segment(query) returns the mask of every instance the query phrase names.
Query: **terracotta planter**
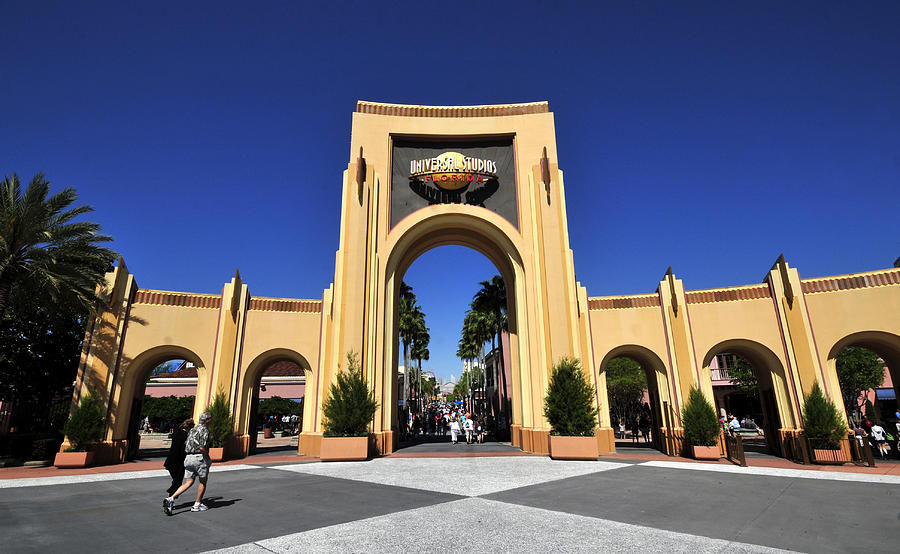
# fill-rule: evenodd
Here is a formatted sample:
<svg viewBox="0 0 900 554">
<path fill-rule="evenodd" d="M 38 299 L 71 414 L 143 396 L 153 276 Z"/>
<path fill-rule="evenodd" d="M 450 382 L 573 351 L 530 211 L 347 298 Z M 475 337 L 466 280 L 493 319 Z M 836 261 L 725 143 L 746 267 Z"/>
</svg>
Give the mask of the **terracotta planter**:
<svg viewBox="0 0 900 554">
<path fill-rule="evenodd" d="M 87 452 L 61 452 L 57 453 L 54 462 L 54 466 L 61 468 L 81 468 L 90 466 L 93 462 L 94 456 L 94 452 L 89 451 Z"/>
<path fill-rule="evenodd" d="M 267 427 L 263 429 L 265 439 L 269 439 L 273 438 L 273 431 L 271 428 Z"/>
<path fill-rule="evenodd" d="M 592 436 L 588 437 L 562 436 L 549 435 L 549 446 L 550 456 L 552 459 L 567 460 L 597 460 L 599 454 L 599 450 L 597 437 Z"/>
<path fill-rule="evenodd" d="M 819 464 L 842 464 L 848 461 L 842 450 L 838 449 L 813 449 L 814 461 Z"/>
<path fill-rule="evenodd" d="M 368 436 L 362 437 L 323 437 L 320 458 L 323 461 L 355 461 L 366 460 L 368 457 Z"/>
<path fill-rule="evenodd" d="M 216 448 L 209 448 L 209 455 L 212 462 L 222 462 L 225 458 L 224 452 L 226 448 L 222 447 Z"/>
<path fill-rule="evenodd" d="M 720 456 L 719 446 L 702 446 L 692 445 L 692 451 L 694 459 L 703 460 L 718 460 Z"/>
</svg>

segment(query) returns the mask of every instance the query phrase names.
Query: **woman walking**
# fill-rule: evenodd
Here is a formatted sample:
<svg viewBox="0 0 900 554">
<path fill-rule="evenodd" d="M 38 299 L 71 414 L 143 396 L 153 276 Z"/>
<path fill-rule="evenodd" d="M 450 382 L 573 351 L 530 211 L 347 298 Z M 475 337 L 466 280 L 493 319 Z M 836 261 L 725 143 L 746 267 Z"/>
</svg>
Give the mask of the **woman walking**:
<svg viewBox="0 0 900 554">
<path fill-rule="evenodd" d="M 165 461 L 164 466 L 169 472 L 172 482 L 166 493 L 170 495 L 176 491 L 182 484 L 185 470 L 184 466 L 185 452 L 185 445 L 189 430 L 194 427 L 194 423 L 192 419 L 186 419 L 180 426 L 173 430 L 171 434 L 171 444 L 169 452 Z"/>
</svg>

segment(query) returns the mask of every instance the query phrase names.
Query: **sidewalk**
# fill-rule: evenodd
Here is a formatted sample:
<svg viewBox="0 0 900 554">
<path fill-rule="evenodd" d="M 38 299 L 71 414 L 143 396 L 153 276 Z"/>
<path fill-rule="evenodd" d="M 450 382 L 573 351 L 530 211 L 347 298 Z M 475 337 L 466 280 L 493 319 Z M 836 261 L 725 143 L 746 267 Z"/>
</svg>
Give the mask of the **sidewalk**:
<svg viewBox="0 0 900 554">
<path fill-rule="evenodd" d="M 54 467 L 18 467 L 0 468 L 0 480 L 11 479 L 103 474 L 157 470 L 164 470 L 163 459 L 145 461 L 136 461 L 112 465 L 72 469 L 62 469 Z M 747 463 L 750 468 L 768 468 L 826 472 L 838 472 L 862 474 L 900 476 L 900 461 L 876 461 L 876 468 L 862 467 L 851 464 L 837 466 L 819 465 L 803 465 L 779 458 L 748 458 Z M 429 451 L 419 452 L 409 448 L 392 453 L 384 458 L 460 458 L 521 456 L 530 457 L 545 457 L 544 455 L 525 452 L 510 447 L 501 451 L 456 450 L 452 451 Z M 648 450 L 643 452 L 625 451 L 600 456 L 598 460 L 609 462 L 676 462 L 688 464 L 730 466 L 741 469 L 724 458 L 717 461 L 700 461 L 689 458 L 666 455 Z M 214 464 L 219 465 L 253 465 L 262 466 L 274 464 L 319 462 L 319 458 L 286 452 L 282 454 L 261 454 Z"/>
<path fill-rule="evenodd" d="M 768 468 L 813 471 L 838 472 L 879 475 L 889 475 L 900 476 L 900 461 L 875 459 L 876 467 L 857 466 L 853 464 L 835 465 L 808 465 L 798 464 L 782 458 L 772 457 L 760 458 L 747 456 L 746 461 L 749 467 Z M 621 451 L 614 454 L 601 455 L 599 459 L 603 461 L 633 461 L 638 462 L 655 461 L 680 462 L 698 464 L 738 466 L 724 458 L 717 461 L 701 461 L 690 458 L 675 456 L 669 456 L 647 449 L 647 452 Z"/>
</svg>

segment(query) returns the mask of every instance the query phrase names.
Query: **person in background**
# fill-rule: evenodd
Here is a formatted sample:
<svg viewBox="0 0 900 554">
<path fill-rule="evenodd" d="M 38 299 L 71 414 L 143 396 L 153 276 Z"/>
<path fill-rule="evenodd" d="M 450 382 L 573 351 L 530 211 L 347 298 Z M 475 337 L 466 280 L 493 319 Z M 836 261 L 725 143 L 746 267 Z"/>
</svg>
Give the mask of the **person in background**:
<svg viewBox="0 0 900 554">
<path fill-rule="evenodd" d="M 465 420 L 464 427 L 467 444 L 472 444 L 474 437 L 474 423 L 471 417 L 469 417 Z"/>
<path fill-rule="evenodd" d="M 454 446 L 458 443 L 458 437 L 460 429 L 459 419 L 456 417 L 452 419 L 450 425 L 451 437 L 451 441 Z"/>
<path fill-rule="evenodd" d="M 181 485 L 183 481 L 185 470 L 184 465 L 185 455 L 185 445 L 188 433 L 194 426 L 194 421 L 190 418 L 186 420 L 170 434 L 171 442 L 169 452 L 165 461 L 164 466 L 169 472 L 172 482 L 166 493 L 170 495 L 176 491 Z"/>
<path fill-rule="evenodd" d="M 877 446 L 882 460 L 888 456 L 888 447 L 886 439 L 886 433 L 883 427 L 877 423 L 872 425 L 870 433 L 871 437 L 870 439 L 874 446 Z"/>
</svg>

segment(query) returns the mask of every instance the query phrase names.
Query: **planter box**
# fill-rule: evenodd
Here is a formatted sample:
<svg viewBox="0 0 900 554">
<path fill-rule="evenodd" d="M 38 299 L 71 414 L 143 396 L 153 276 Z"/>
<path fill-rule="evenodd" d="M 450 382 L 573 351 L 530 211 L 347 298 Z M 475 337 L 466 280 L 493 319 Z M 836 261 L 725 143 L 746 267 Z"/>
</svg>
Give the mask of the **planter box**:
<svg viewBox="0 0 900 554">
<path fill-rule="evenodd" d="M 837 465 L 842 464 L 848 461 L 842 450 L 838 449 L 813 449 L 814 461 L 819 464 L 833 464 Z"/>
<path fill-rule="evenodd" d="M 264 437 L 265 439 L 269 439 L 274 437 L 272 428 L 267 427 L 263 429 Z"/>
<path fill-rule="evenodd" d="M 692 447 L 693 458 L 700 460 L 718 460 L 720 456 L 719 446 L 699 446 L 693 445 Z"/>
<path fill-rule="evenodd" d="M 54 466 L 61 468 L 81 468 L 90 466 L 93 462 L 94 456 L 94 452 L 89 451 L 87 452 L 60 452 L 55 455 Z"/>
<path fill-rule="evenodd" d="M 552 459 L 567 460 L 597 460 L 599 454 L 599 450 L 597 437 L 593 436 L 585 437 L 561 436 L 550 435 L 549 440 L 549 446 L 550 456 Z"/>
<path fill-rule="evenodd" d="M 226 448 L 222 447 L 217 448 L 209 448 L 209 454 L 211 462 L 222 462 L 225 458 L 224 452 Z"/>
<path fill-rule="evenodd" d="M 361 437 L 323 437 L 320 458 L 323 461 L 355 461 L 366 460 L 368 457 L 368 436 Z"/>
</svg>

